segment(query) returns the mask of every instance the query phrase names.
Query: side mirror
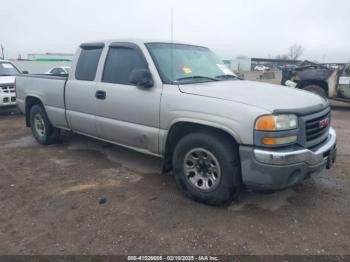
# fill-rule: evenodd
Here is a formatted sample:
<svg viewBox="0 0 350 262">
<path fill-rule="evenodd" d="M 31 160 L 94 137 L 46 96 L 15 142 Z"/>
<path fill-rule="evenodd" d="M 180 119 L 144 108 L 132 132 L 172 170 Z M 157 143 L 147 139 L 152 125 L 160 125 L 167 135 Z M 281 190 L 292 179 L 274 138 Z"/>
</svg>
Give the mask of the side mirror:
<svg viewBox="0 0 350 262">
<path fill-rule="evenodd" d="M 151 73 L 150 72 L 148 69 L 135 69 L 131 72 L 130 77 L 130 83 L 134 84 L 139 87 L 149 88 L 153 87 L 154 84 Z"/>
<path fill-rule="evenodd" d="M 24 74 L 29 74 L 29 72 L 25 70 L 21 72 Z"/>
</svg>

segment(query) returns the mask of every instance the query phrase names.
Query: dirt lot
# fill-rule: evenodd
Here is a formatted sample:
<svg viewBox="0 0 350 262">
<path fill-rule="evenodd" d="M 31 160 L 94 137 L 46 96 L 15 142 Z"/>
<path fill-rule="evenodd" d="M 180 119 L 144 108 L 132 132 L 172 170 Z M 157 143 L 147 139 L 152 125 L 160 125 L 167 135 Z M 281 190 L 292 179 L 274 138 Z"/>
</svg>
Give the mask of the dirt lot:
<svg viewBox="0 0 350 262">
<path fill-rule="evenodd" d="M 145 156 L 114 146 L 77 135 L 65 134 L 60 145 L 38 146 L 25 126 L 23 117 L 10 110 L 0 114 L 0 254 L 211 254 L 350 254 L 350 105 L 336 103 L 333 112 L 333 122 L 338 134 L 338 159 L 334 168 L 310 179 L 294 188 L 270 195 L 244 192 L 237 203 L 221 208 L 210 207 L 190 201 L 177 189 L 172 176 L 159 174 L 160 163 L 159 159 Z M 108 200 L 104 205 L 98 202 L 104 197 Z"/>
</svg>

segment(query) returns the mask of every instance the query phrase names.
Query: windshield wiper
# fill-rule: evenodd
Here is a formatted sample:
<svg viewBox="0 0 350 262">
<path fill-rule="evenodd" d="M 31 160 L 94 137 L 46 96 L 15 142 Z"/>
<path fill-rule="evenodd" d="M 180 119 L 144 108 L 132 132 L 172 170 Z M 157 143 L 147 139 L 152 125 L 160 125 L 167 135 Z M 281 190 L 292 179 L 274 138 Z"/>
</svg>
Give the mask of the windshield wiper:
<svg viewBox="0 0 350 262">
<path fill-rule="evenodd" d="M 204 76 L 200 76 L 194 75 L 196 76 L 192 76 L 182 77 L 175 80 L 178 81 L 185 80 L 189 80 L 194 79 L 192 80 L 200 79 L 204 79 L 214 81 L 218 81 L 220 80 L 215 78 Z"/>
<path fill-rule="evenodd" d="M 214 77 L 217 79 L 237 79 L 241 80 L 242 79 L 237 76 L 229 74 L 224 74 L 222 75 L 218 75 Z"/>
</svg>

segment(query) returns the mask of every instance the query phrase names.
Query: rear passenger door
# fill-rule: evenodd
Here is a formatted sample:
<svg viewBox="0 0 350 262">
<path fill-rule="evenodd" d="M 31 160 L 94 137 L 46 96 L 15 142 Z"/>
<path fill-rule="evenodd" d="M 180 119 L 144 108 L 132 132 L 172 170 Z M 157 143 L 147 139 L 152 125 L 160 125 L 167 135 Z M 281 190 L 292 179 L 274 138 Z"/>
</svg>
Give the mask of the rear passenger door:
<svg viewBox="0 0 350 262">
<path fill-rule="evenodd" d="M 162 86 L 156 83 L 152 88 L 147 88 L 137 87 L 129 82 L 130 74 L 134 69 L 144 69 L 148 68 L 148 64 L 140 47 L 135 44 L 129 43 L 112 43 L 108 48 L 104 66 L 100 81 L 96 84 L 96 93 L 105 94 L 99 98 L 96 98 L 96 109 L 97 107 L 96 122 L 98 135 L 102 138 L 116 143 L 147 151 L 154 153 L 158 153 L 159 115 L 159 110 L 161 91 Z"/>
<path fill-rule="evenodd" d="M 97 43 L 95 44 L 85 44 L 81 45 L 80 54 L 75 66 L 72 67 L 76 69 L 69 76 L 69 81 L 67 82 L 65 98 L 66 100 L 67 120 L 71 129 L 77 132 L 93 136 L 97 136 L 97 133 L 95 121 L 96 108 L 95 89 L 96 81 L 95 83 L 96 74 L 99 62 L 104 45 L 103 43 Z"/>
</svg>

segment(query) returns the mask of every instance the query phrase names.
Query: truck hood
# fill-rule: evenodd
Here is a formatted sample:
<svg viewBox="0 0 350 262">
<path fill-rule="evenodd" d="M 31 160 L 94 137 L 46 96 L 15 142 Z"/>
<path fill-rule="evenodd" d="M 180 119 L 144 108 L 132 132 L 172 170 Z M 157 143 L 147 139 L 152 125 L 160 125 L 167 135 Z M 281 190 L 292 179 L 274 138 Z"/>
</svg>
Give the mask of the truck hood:
<svg viewBox="0 0 350 262">
<path fill-rule="evenodd" d="M 13 84 L 15 81 L 15 77 L 17 76 L 0 76 L 0 84 Z"/>
<path fill-rule="evenodd" d="M 209 97 L 247 104 L 253 106 L 262 108 L 271 112 L 280 111 L 293 112 L 295 109 L 295 113 L 304 111 L 309 109 L 313 111 L 317 111 L 321 110 L 327 106 L 328 102 L 320 96 L 313 94 L 309 92 L 289 87 L 252 81 L 240 80 L 234 80 L 230 81 L 223 81 L 189 84 L 179 85 L 180 91 L 184 93 Z"/>
</svg>

